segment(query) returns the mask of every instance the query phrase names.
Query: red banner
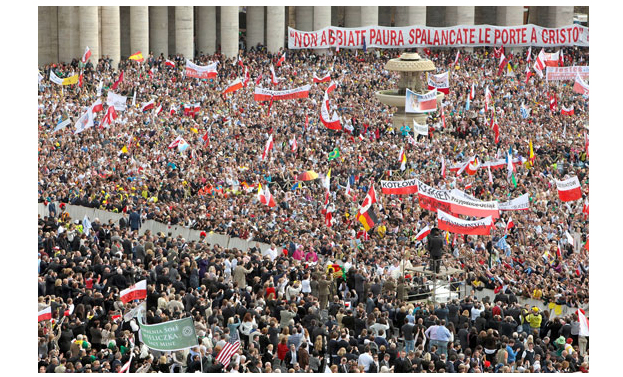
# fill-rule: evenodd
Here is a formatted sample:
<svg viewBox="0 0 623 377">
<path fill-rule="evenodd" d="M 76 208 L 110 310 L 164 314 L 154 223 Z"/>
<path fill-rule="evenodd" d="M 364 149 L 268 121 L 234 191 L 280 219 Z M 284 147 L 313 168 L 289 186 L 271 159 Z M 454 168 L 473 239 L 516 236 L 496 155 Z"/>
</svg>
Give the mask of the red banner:
<svg viewBox="0 0 623 377">
<path fill-rule="evenodd" d="M 366 47 L 395 48 L 426 47 L 466 47 L 489 46 L 521 47 L 536 46 L 548 47 L 561 46 L 589 46 L 589 28 L 579 25 L 572 25 L 555 28 L 545 28 L 531 24 L 514 26 L 468 25 L 441 28 L 421 26 L 391 27 L 377 26 L 371 26 L 356 28 L 343 28 L 331 26 L 315 31 L 302 31 L 288 28 L 288 49 L 350 48 L 362 49 L 365 41 Z"/>
<path fill-rule="evenodd" d="M 440 210 L 437 211 L 438 217 L 438 228 L 441 230 L 445 230 L 452 233 L 471 235 L 490 235 L 493 222 L 491 216 L 475 221 L 469 221 L 454 217 Z"/>
</svg>

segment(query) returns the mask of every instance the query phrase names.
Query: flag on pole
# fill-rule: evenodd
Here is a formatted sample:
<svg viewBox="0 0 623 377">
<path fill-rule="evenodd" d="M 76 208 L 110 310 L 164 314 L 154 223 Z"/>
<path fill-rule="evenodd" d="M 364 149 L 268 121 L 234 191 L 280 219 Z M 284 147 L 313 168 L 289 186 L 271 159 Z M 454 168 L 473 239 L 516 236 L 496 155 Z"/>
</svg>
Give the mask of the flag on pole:
<svg viewBox="0 0 623 377">
<path fill-rule="evenodd" d="M 401 163 L 400 170 L 403 171 L 406 169 L 406 155 L 404 151 L 404 147 L 401 147 L 401 149 L 399 153 L 399 162 Z"/>
<path fill-rule="evenodd" d="M 297 150 L 297 146 L 296 135 L 294 135 L 289 144 L 290 144 L 291 148 L 291 151 L 294 152 Z"/>
<path fill-rule="evenodd" d="M 103 127 L 108 128 L 117 117 L 117 113 L 114 107 L 115 106 L 108 106 L 107 110 L 102 120 L 100 127 Z"/>
<path fill-rule="evenodd" d="M 531 168 L 533 165 L 534 167 L 535 156 L 533 148 L 532 140 L 530 140 L 529 143 L 529 158 Z"/>
<path fill-rule="evenodd" d="M 283 62 L 285 61 L 286 57 L 286 53 L 284 50 L 284 52 L 279 59 L 276 64 L 277 67 L 280 67 Z"/>
<path fill-rule="evenodd" d="M 350 180 L 351 179 L 347 180 L 347 185 L 345 189 L 345 195 L 350 198 L 351 198 L 351 191 L 350 184 Z"/>
<path fill-rule="evenodd" d="M 363 36 L 363 40 L 362 45 L 363 51 L 364 53 L 367 52 L 367 48 L 365 36 Z"/>
<path fill-rule="evenodd" d="M 500 62 L 498 68 L 498 75 L 501 75 L 506 67 L 508 60 L 502 51 L 500 58 Z"/>
<path fill-rule="evenodd" d="M 128 373 L 130 372 L 130 368 L 134 353 L 135 352 L 130 352 L 130 358 L 127 363 L 125 363 L 119 371 L 119 373 Z"/>
<path fill-rule="evenodd" d="M 530 46 L 527 52 L 526 64 L 529 65 L 529 64 L 531 60 L 531 46 Z"/>
<path fill-rule="evenodd" d="M 154 108 L 155 104 L 155 102 L 153 99 L 146 103 L 143 103 L 141 107 L 141 112 L 144 112 Z"/>
<path fill-rule="evenodd" d="M 246 88 L 250 79 L 250 75 L 247 67 L 245 67 L 244 79 L 243 86 Z"/>
<path fill-rule="evenodd" d="M 376 223 L 378 223 L 378 220 L 374 211 L 371 205 L 377 202 L 376 198 L 376 194 L 373 185 L 372 185 L 361 206 L 356 216 L 357 220 L 362 224 L 366 232 L 373 228 Z"/>
<path fill-rule="evenodd" d="M 261 183 L 258 183 L 258 199 L 261 203 L 266 205 L 272 208 L 276 206 L 273 195 L 270 192 L 268 186 L 266 186 L 263 191 L 262 188 Z"/>
<path fill-rule="evenodd" d="M 549 103 L 550 111 L 552 112 L 556 112 L 557 108 L 557 97 L 555 93 L 552 93 L 549 97 Z"/>
<path fill-rule="evenodd" d="M 460 50 L 457 50 L 457 53 L 454 61 L 452 65 L 452 67 L 456 67 L 457 64 L 460 56 Z"/>
<path fill-rule="evenodd" d="M 175 67 L 175 63 L 173 61 L 166 59 L 165 64 L 165 66 L 168 66 L 173 68 Z"/>
<path fill-rule="evenodd" d="M 492 186 L 493 184 L 493 180 L 490 167 L 490 163 L 489 165 L 487 165 L 488 170 L 488 174 L 489 182 Z"/>
<path fill-rule="evenodd" d="M 237 340 L 233 343 L 229 342 L 225 344 L 222 350 L 220 351 L 215 360 L 222 364 L 224 366 L 223 369 L 227 368 L 231 361 L 232 356 L 237 353 L 240 347 L 240 342 L 241 341 Z"/>
<path fill-rule="evenodd" d="M 427 224 L 416 236 L 416 239 L 420 241 L 422 240 L 430 234 L 431 230 Z"/>
<path fill-rule="evenodd" d="M 485 113 L 488 112 L 488 107 L 489 103 L 491 100 L 491 93 L 488 86 L 485 89 Z"/>
<path fill-rule="evenodd" d="M 470 100 L 473 100 L 475 97 L 475 85 L 476 84 L 472 83 L 470 91 L 470 97 L 469 95 Z"/>
<path fill-rule="evenodd" d="M 230 83 L 227 87 L 222 93 L 222 95 L 224 95 L 228 93 L 232 93 L 242 88 L 243 86 L 243 84 L 239 77 L 237 79 Z"/>
<path fill-rule="evenodd" d="M 563 105 L 560 111 L 561 115 L 566 115 L 570 116 L 574 115 L 574 107 L 572 104 L 570 108 L 568 108 Z"/>
<path fill-rule="evenodd" d="M 533 67 L 538 76 L 541 78 L 543 77 L 543 70 L 545 66 L 545 62 L 546 58 L 545 56 L 544 49 L 542 49 L 537 56 Z"/>
<path fill-rule="evenodd" d="M 446 178 L 446 166 L 444 157 L 442 155 L 441 169 L 441 173 L 443 178 Z"/>
<path fill-rule="evenodd" d="M 90 57 L 92 53 L 88 46 L 86 46 L 85 51 L 82 58 L 81 57 L 81 61 L 83 64 L 87 64 L 86 63 Z"/>
<path fill-rule="evenodd" d="M 268 154 L 273 147 L 273 137 L 272 133 L 269 137 L 269 138 L 266 143 L 264 151 L 261 157 L 261 161 L 265 161 L 268 155 Z"/>
<path fill-rule="evenodd" d="M 515 226 L 513 221 L 511 217 L 509 217 L 509 219 L 506 225 L 505 229 L 505 233 L 507 233 Z"/>
<path fill-rule="evenodd" d="M 118 85 L 123 81 L 124 73 L 124 71 L 121 71 L 118 78 L 114 83 L 111 88 L 112 90 L 116 90 Z"/>
<path fill-rule="evenodd" d="M 61 118 L 52 132 L 56 132 L 59 130 L 63 129 L 68 125 L 70 124 L 70 119 L 69 117 L 63 120 Z"/>
</svg>

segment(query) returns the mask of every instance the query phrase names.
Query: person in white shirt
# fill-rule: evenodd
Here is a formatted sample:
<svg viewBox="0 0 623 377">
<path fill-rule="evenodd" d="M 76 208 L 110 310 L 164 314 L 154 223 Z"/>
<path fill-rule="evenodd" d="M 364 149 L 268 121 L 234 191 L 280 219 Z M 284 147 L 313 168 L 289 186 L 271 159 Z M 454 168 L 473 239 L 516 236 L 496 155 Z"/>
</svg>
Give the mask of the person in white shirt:
<svg viewBox="0 0 623 377">
<path fill-rule="evenodd" d="M 358 365 L 364 367 L 364 372 L 369 372 L 369 369 L 370 365 L 374 362 L 374 360 L 371 354 L 370 349 L 367 345 L 365 349 L 364 353 L 361 354 L 358 359 Z"/>
<path fill-rule="evenodd" d="M 311 293 L 310 278 L 309 274 L 305 274 L 301 283 L 302 287 L 301 292 L 305 294 L 309 294 Z"/>
<path fill-rule="evenodd" d="M 264 251 L 262 255 L 264 256 L 268 256 L 272 262 L 273 261 L 274 261 L 278 255 L 277 250 L 274 244 L 270 244 L 272 245 Z"/>
<path fill-rule="evenodd" d="M 477 306 L 472 307 L 471 312 L 471 318 L 472 322 L 476 320 L 479 316 L 480 318 L 480 313 L 483 311 L 482 306 L 481 304 L 477 304 L 479 305 Z"/>
</svg>

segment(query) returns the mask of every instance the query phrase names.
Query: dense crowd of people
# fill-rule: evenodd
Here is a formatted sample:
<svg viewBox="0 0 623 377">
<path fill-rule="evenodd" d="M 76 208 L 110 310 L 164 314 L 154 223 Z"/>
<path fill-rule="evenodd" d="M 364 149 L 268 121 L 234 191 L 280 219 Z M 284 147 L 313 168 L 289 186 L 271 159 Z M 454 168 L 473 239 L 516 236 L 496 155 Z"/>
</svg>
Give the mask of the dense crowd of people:
<svg viewBox="0 0 623 377">
<path fill-rule="evenodd" d="M 450 91 L 444 100 L 445 128 L 437 112 L 429 115 L 430 134 L 412 139 L 406 125 L 392 125 L 394 109 L 378 102 L 374 91 L 398 87 L 398 73 L 384 70 L 385 63 L 402 51 L 369 49 L 366 53 L 342 50 L 324 55 L 308 50 L 289 50 L 284 64 L 275 68 L 280 83 L 272 85 L 269 68 L 280 56 L 261 47 L 242 52 L 240 61 L 217 54 L 193 59 L 199 66 L 218 60 L 218 78 L 207 80 L 184 77 L 185 58 L 172 55 L 175 67 L 165 66 L 166 57 L 146 56 L 145 62 L 123 61 L 115 68 L 106 57 L 82 67 L 78 60 L 39 68 L 45 78 L 39 83 L 38 200 L 46 205 L 49 215 L 39 217 L 39 310 L 51 305 L 54 320 L 39 322 L 39 372 L 116 372 L 135 353 L 129 371 L 280 372 L 563 372 L 588 371 L 588 341 L 580 335 L 578 314 L 562 316 L 518 303 L 523 297 L 588 310 L 588 217 L 583 212 L 585 201 L 560 202 L 553 179 L 578 176 L 584 196 L 588 196 L 588 156 L 584 141 L 588 126 L 588 99 L 573 92 L 570 82 L 555 83 L 536 76 L 525 82 L 526 50 L 507 51 L 515 76 L 499 75 L 493 47 L 463 51 L 455 67 L 456 50 L 419 51 L 435 63 L 438 72 L 450 71 Z M 459 280 L 475 289 L 494 288 L 497 296 L 485 301 L 466 296 L 441 304 L 426 304 L 410 283 L 423 284 L 427 278 L 410 270 L 406 280 L 398 266 L 406 254 L 413 267 L 428 264 L 426 244 L 414 238 L 423 227 L 436 227 L 436 214 L 420 208 L 416 195 L 398 197 L 381 194 L 379 181 L 415 178 L 438 189 L 458 188 L 481 200 L 507 201 L 528 192 L 531 210 L 503 212 L 490 236 L 449 236 L 441 264 L 464 271 Z M 122 304 L 118 292 L 145 278 L 148 283 L 146 323 L 159 323 L 192 315 L 201 346 L 171 353 L 152 351 L 139 341 L 137 321 L 118 318 L 138 303 Z M 328 83 L 312 84 L 309 98 L 259 103 L 253 100 L 254 85 L 280 90 L 311 84 L 313 75 L 323 76 L 327 71 L 338 85 L 330 99 L 346 130 L 330 131 L 319 121 L 320 105 Z M 506 169 L 494 170 L 492 185 L 484 168 L 474 176 L 441 175 L 441 158 L 449 167 L 477 155 L 482 162 L 506 155 L 508 149 L 527 160 L 531 140 L 536 157 L 534 163 L 517 166 L 516 186 L 507 178 Z M 54 133 L 56 124 L 70 116 L 75 120 L 99 98 L 103 101 L 122 70 L 124 77 L 114 92 L 128 97 L 128 106 L 109 127 L 100 127 L 104 111 L 95 114 L 94 127 L 75 135 L 73 124 Z M 168 234 L 141 233 L 141 223 L 147 219 L 269 244 L 271 248 L 229 249 Z M 366 234 L 354 216 L 372 183 L 377 188 L 379 224 Z M 66 203 L 124 213 L 117 223 L 92 220 L 90 229 L 65 211 Z M 295 185 L 297 175 L 309 170 L 326 175 L 331 168 L 329 200 L 335 208 L 332 227 L 325 224 L 325 189 L 320 179 Z M 214 359 L 226 341 L 239 338 L 242 346 L 226 368 Z M 589 65 L 587 48 L 562 48 L 566 65 Z M 489 88 L 500 134 L 497 145 L 489 123 L 492 115 L 483 111 L 485 86 Z M 47 80 L 51 69 L 59 78 L 82 72 L 82 85 L 60 86 Z M 230 95 L 220 95 L 232 80 L 244 77 L 245 67 L 251 75 L 247 86 Z M 257 199 L 257 184 L 269 187 L 277 207 L 267 207 Z M 168 146 L 180 135 L 191 145 L 184 152 Z M 152 100 L 164 110 L 141 112 L 139 106 Z M 275 141 L 266 161 L 260 159 L 270 134 Z M 401 146 L 407 153 L 407 168 L 401 172 L 398 157 Z M 184 114 L 183 104 L 201 105 L 196 114 Z M 466 102 L 473 83 L 477 89 L 467 111 Z M 550 97 L 556 94 L 559 108 L 550 110 Z M 559 113 L 562 106 L 575 108 L 572 116 Z M 510 215 L 515 225 L 502 241 Z M 522 103 L 532 111 L 525 119 L 520 110 Z M 338 147 L 339 158 L 328 157 Z"/>
</svg>

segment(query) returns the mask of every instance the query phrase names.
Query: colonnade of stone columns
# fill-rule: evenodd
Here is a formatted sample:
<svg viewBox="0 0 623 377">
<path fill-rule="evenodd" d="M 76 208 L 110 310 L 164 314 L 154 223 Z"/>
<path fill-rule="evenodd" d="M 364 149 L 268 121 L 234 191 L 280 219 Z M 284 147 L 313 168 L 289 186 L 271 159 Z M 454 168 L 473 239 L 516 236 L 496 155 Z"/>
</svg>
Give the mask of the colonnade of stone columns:
<svg viewBox="0 0 623 377">
<path fill-rule="evenodd" d="M 244 44 L 246 49 L 263 44 L 273 53 L 286 46 L 287 22 L 296 29 L 305 31 L 318 30 L 328 26 L 358 27 L 371 25 L 394 26 L 424 25 L 438 27 L 460 25 L 487 24 L 503 26 L 521 25 L 527 22 L 546 27 L 558 27 L 573 24 L 573 6 L 557 6 L 529 7 L 529 12 L 522 6 L 302 6 L 291 7 L 277 6 L 115 6 L 39 6 L 38 11 L 39 64 L 70 61 L 74 58 L 80 58 L 86 46 L 92 51 L 91 62 L 107 55 L 115 63 L 140 50 L 145 58 L 150 52 L 156 55 L 182 54 L 192 59 L 196 53 L 213 54 L 219 47 L 223 55 L 230 57 L 237 55 L 240 47 L 241 18 L 246 21 L 246 37 Z"/>
</svg>

